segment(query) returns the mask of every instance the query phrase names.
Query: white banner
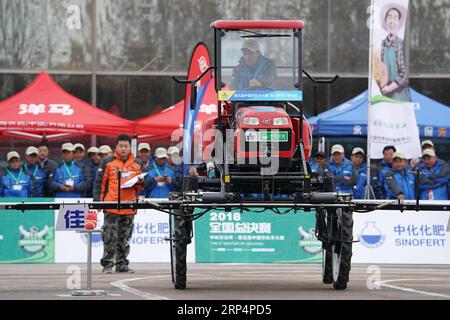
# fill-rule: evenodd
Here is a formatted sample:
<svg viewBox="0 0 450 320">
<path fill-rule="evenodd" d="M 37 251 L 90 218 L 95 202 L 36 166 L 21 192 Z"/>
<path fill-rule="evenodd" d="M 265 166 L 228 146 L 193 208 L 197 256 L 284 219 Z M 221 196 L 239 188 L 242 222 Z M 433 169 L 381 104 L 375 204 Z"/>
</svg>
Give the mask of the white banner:
<svg viewBox="0 0 450 320">
<path fill-rule="evenodd" d="M 149 209 L 147 210 L 139 210 L 134 221 L 134 227 L 132 237 L 130 240 L 130 252 L 129 256 L 130 264 L 141 262 L 170 262 L 170 251 L 169 242 L 163 240 L 169 236 L 169 218 L 168 214 Z M 87 234 L 80 234 L 75 231 L 70 232 L 62 231 L 55 231 L 55 263 L 82 263 L 87 261 Z M 93 235 L 92 262 L 99 263 L 103 253 L 103 244 L 100 232 Z M 187 262 L 195 262 L 195 239 L 192 239 L 192 243 L 188 247 L 188 251 Z M 92 199 L 81 199 L 55 199 L 55 203 L 92 202 Z M 103 225 L 103 213 L 98 213 L 98 220 L 97 229 L 101 229 Z M 58 211 L 55 211 L 55 223 L 58 216 Z"/>
<path fill-rule="evenodd" d="M 409 78 L 407 68 L 407 61 L 405 53 L 405 34 L 408 12 L 409 0 L 372 0 L 370 52 L 368 130 L 368 147 L 370 158 L 375 159 L 383 158 L 382 149 L 388 145 L 394 145 L 409 159 L 421 156 L 419 133 L 415 117 L 414 108 L 411 103 L 411 95 L 409 87 Z"/>
<path fill-rule="evenodd" d="M 419 131 L 416 122 L 413 103 L 394 103 L 380 102 L 376 104 L 369 104 L 369 108 L 370 120 L 369 118 L 370 133 L 371 159 L 379 159 L 383 158 L 383 148 L 388 145 L 394 145 L 399 153 L 401 152 L 409 159 L 421 156 L 421 149 L 419 135 Z"/>
<path fill-rule="evenodd" d="M 353 250 L 352 263 L 377 264 L 446 264 L 450 264 L 450 212 L 428 212 L 424 211 L 418 212 L 375 211 L 367 214 L 354 213 L 354 238 L 361 241 L 353 244 Z"/>
</svg>

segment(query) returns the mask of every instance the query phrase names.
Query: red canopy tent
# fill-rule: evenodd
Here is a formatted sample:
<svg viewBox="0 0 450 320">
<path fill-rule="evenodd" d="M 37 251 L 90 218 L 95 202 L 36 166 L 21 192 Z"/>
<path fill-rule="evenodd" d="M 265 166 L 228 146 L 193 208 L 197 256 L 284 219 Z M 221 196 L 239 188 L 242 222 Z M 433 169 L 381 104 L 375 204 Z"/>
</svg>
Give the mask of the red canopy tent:
<svg viewBox="0 0 450 320">
<path fill-rule="evenodd" d="M 46 72 L 42 72 L 22 91 L 0 103 L 0 132 L 4 135 L 9 136 L 24 137 L 35 140 L 47 139 L 52 140 L 81 135 L 95 135 L 111 137 L 121 133 L 133 134 L 133 122 L 104 111 L 64 91 Z"/>
<path fill-rule="evenodd" d="M 178 129 L 183 128 L 184 118 L 183 120 L 185 102 L 183 100 L 160 112 L 138 120 L 135 123 L 135 132 L 138 136 L 147 140 L 170 140 L 170 137 L 173 131 Z M 201 123 L 204 121 L 217 116 L 217 94 L 214 87 L 214 79 L 212 78 L 205 90 L 201 105 L 200 105 L 197 118 L 197 123 Z"/>
</svg>

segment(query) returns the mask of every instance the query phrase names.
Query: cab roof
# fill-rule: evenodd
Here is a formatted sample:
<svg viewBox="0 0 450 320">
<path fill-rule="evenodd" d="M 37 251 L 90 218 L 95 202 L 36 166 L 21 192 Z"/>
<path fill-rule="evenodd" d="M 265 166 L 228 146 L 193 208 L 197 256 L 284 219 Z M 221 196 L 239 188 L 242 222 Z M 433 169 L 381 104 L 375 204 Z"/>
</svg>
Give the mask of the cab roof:
<svg viewBox="0 0 450 320">
<path fill-rule="evenodd" d="M 222 29 L 236 30 L 241 29 L 304 29 L 304 22 L 300 20 L 217 20 L 212 22 L 210 26 L 211 28 Z"/>
</svg>

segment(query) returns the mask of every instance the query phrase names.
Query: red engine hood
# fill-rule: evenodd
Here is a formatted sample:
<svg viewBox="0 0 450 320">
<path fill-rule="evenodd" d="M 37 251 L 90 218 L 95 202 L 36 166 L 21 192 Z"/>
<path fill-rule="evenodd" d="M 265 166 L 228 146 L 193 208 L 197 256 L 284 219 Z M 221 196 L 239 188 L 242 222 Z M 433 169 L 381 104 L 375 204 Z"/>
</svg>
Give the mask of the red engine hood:
<svg viewBox="0 0 450 320">
<path fill-rule="evenodd" d="M 292 128 L 292 124 L 290 118 L 286 112 L 282 107 L 258 106 L 253 106 L 249 107 L 243 107 L 238 109 L 236 113 L 236 119 L 239 127 L 243 129 L 270 129 L 268 128 L 281 129 Z M 245 117 L 255 117 L 259 118 L 259 125 L 255 126 L 248 125 L 244 125 L 241 120 Z M 288 118 L 288 124 L 286 125 L 277 126 L 273 125 L 273 118 L 286 117 Z"/>
</svg>

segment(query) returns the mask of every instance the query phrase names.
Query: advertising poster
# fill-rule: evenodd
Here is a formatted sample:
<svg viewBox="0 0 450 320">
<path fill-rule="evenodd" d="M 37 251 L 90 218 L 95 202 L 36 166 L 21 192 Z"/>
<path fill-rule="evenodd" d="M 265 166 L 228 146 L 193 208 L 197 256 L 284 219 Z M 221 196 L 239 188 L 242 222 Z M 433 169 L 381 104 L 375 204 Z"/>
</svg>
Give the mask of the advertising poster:
<svg viewBox="0 0 450 320">
<path fill-rule="evenodd" d="M 245 263 L 316 263 L 322 260 L 321 244 L 315 237 L 315 212 L 304 212 L 299 210 L 297 214 L 292 213 L 279 215 L 269 210 L 254 209 L 252 212 L 246 211 L 242 213 L 238 210 L 227 212 L 220 210 L 212 211 L 195 221 L 196 255 L 196 262 Z"/>
<path fill-rule="evenodd" d="M 367 214 L 354 214 L 354 236 L 359 242 L 353 244 L 353 252 L 352 263 L 408 264 L 450 264 L 450 212 L 433 212 L 423 211 L 419 212 L 404 212 L 375 211 Z"/>
<path fill-rule="evenodd" d="M 147 262 L 170 262 L 170 251 L 169 242 L 163 240 L 169 237 L 169 218 L 168 214 L 150 209 L 147 210 L 139 210 L 134 220 L 133 231 L 132 236 L 129 242 L 130 246 L 130 252 L 129 257 L 130 263 Z M 56 231 L 55 263 L 77 263 L 86 262 L 88 238 L 87 234 L 78 233 L 74 230 L 69 231 Z M 101 233 L 94 233 L 92 236 L 92 262 L 99 262 L 103 253 L 103 245 Z M 193 242 L 188 247 L 188 255 L 187 260 L 191 262 L 195 261 L 195 242 L 193 238 Z M 97 230 L 101 230 L 103 223 L 103 213 L 99 211 L 98 216 Z M 80 199 L 55 199 L 55 202 L 59 202 L 74 203 Z M 58 216 L 58 211 L 55 211 L 55 224 Z M 93 199 L 82 199 L 90 203 Z"/>
<path fill-rule="evenodd" d="M 54 210 L 23 211 L 2 210 L 0 213 L 1 220 L 0 225 L 0 263 L 54 263 L 54 249 L 55 245 L 54 228 Z M 0 202 L 16 202 L 20 201 L 37 202 L 47 202 L 53 199 L 26 198 L 28 199 L 10 198 L 1 198 Z"/>
</svg>

